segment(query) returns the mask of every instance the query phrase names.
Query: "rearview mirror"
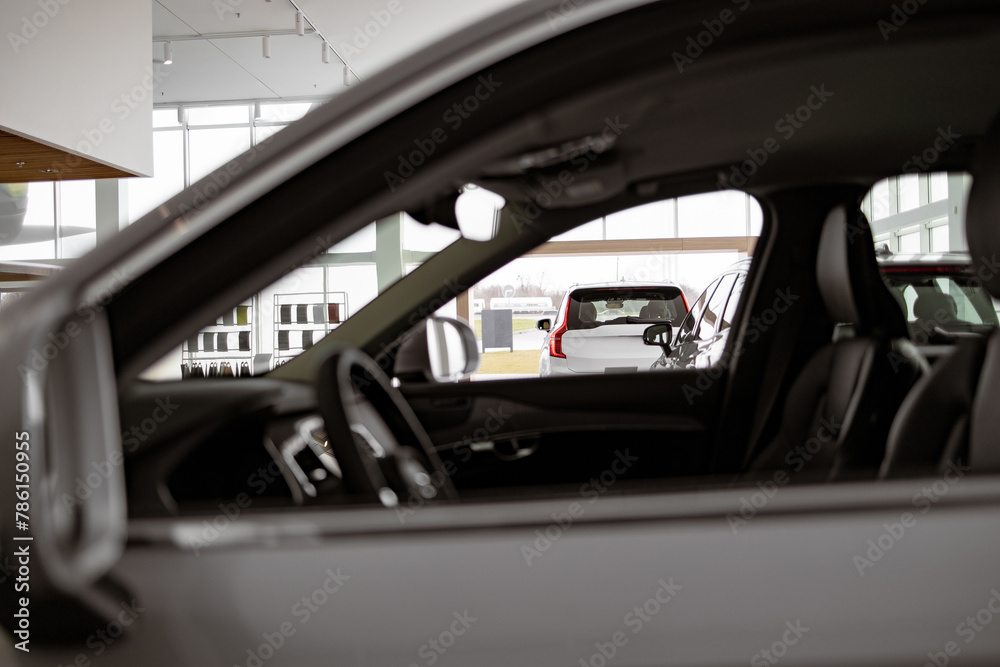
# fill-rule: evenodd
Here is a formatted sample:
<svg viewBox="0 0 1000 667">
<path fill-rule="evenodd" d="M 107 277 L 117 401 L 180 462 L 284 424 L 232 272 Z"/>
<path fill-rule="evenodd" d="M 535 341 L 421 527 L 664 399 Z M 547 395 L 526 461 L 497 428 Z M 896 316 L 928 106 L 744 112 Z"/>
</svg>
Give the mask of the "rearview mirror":
<svg viewBox="0 0 1000 667">
<path fill-rule="evenodd" d="M 420 323 L 407 334 L 397 349 L 393 375 L 403 382 L 455 382 L 468 378 L 479 368 L 479 353 L 474 332 L 463 322 L 456 319 L 438 316 L 432 316 Z"/>
<path fill-rule="evenodd" d="M 669 323 L 651 325 L 645 329 L 642 336 L 644 344 L 649 345 L 657 345 L 661 347 L 666 355 L 670 353 L 670 346 L 672 339 L 672 328 Z"/>
<path fill-rule="evenodd" d="M 460 232 L 464 238 L 474 241 L 488 241 L 494 239 L 499 227 L 500 213 L 506 202 L 502 196 L 469 183 L 459 196 L 455 204 L 455 214 Z"/>
</svg>

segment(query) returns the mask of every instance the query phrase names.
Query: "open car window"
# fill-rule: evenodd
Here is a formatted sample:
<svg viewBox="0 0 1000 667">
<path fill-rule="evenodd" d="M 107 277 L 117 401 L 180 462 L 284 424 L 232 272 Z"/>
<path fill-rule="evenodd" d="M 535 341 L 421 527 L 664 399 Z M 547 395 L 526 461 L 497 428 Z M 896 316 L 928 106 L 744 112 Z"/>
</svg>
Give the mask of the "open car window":
<svg viewBox="0 0 1000 667">
<path fill-rule="evenodd" d="M 642 327 L 664 321 L 677 327 L 688 311 L 690 302 L 717 273 L 751 253 L 762 224 L 762 209 L 752 197 L 739 191 L 722 191 L 656 202 L 617 212 L 574 228 L 500 269 L 436 312 L 466 320 L 474 330 L 482 359 L 474 380 L 545 376 L 542 358 L 551 338 L 537 326 L 543 318 L 574 331 L 615 325 L 607 331 L 630 336 L 624 344 L 641 345 Z M 185 378 L 258 376 L 283 365 L 322 340 L 397 281 L 461 237 L 458 231 L 435 224 L 423 225 L 403 212 L 369 224 L 269 286 L 219 315 L 142 375 L 145 380 L 173 380 Z M 594 364 L 585 372 L 598 372 L 615 363 L 613 352 L 605 360 L 601 342 L 594 342 Z M 626 368 L 646 371 L 655 358 L 657 347 L 642 350 L 650 359 Z M 725 298 L 717 307 L 719 316 L 726 306 Z"/>
<path fill-rule="evenodd" d="M 763 213 L 757 201 L 746 193 L 728 190 L 664 200 L 627 209 L 590 221 L 562 234 L 483 279 L 470 290 L 470 314 L 481 353 L 481 365 L 474 381 L 575 374 L 649 370 L 663 350 L 642 344 L 642 330 L 653 324 L 670 323 L 677 338 L 683 326 L 694 327 L 706 305 L 694 303 L 706 287 L 735 263 L 752 255 L 762 225 Z M 728 329 L 729 321 L 717 323 L 718 318 L 735 313 L 739 292 L 727 302 L 734 275 L 719 303 L 712 303 L 713 328 Z"/>
</svg>

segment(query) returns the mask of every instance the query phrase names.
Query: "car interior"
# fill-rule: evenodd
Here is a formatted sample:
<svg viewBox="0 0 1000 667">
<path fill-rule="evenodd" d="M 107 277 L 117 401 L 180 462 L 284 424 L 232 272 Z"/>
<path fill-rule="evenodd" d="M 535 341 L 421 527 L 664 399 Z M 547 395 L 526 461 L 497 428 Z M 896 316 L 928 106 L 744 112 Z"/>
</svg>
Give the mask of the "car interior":
<svg viewBox="0 0 1000 667">
<path fill-rule="evenodd" d="M 879 276 L 871 234 L 858 203 L 875 180 L 892 173 L 944 123 L 953 124 L 962 138 L 934 168 L 961 169 L 992 146 L 981 138 L 999 106 L 994 95 L 972 92 L 998 65 L 994 16 L 982 17 L 974 6 L 939 20 L 935 31 L 921 33 L 919 17 L 890 53 L 865 38 L 871 8 L 850 2 L 854 17 L 833 36 L 820 11 L 790 37 L 758 44 L 720 38 L 719 57 L 692 78 L 677 73 L 661 43 L 679 28 L 658 24 L 655 7 L 640 8 L 543 44 L 488 70 L 499 81 L 517 81 L 454 133 L 455 156 L 446 150 L 415 180 L 435 187 L 405 188 L 387 198 L 369 171 L 342 168 L 361 155 L 390 154 L 433 119 L 433 112 L 467 83 L 442 92 L 251 203 L 129 284 L 108 307 L 123 425 L 140 422 L 165 395 L 185 405 L 186 411 L 143 442 L 126 460 L 130 516 L 140 518 L 196 512 L 245 489 L 254 471 L 271 463 L 277 448 L 318 415 L 327 425 L 305 438 L 339 462 L 344 479 L 326 479 L 327 492 L 303 493 L 303 481 L 290 472 L 267 488 L 265 507 L 380 502 L 374 485 L 364 491 L 350 478 L 372 464 L 359 455 L 374 432 L 400 444 L 387 483 L 397 498 L 424 491 L 400 474 L 457 470 L 436 500 L 524 497 L 572 492 L 625 446 L 641 458 L 619 489 L 642 492 L 749 483 L 778 469 L 791 469 L 796 482 L 876 479 L 886 459 L 883 475 L 959 456 L 964 429 L 981 440 L 989 430 L 972 419 L 976 381 L 992 382 L 987 345 L 980 337 L 933 373 L 909 337 L 907 325 Z M 466 286 L 553 236 L 601 214 L 668 197 L 709 191 L 726 179 L 724 165 L 741 163 L 746 147 L 773 133 L 774 119 L 800 105 L 821 84 L 830 99 L 744 186 L 765 208 L 765 223 L 726 347 L 740 350 L 706 383 L 703 371 L 513 380 L 489 383 L 386 382 L 405 333 L 447 280 Z M 501 194 L 507 200 L 496 236 L 488 242 L 459 241 L 440 252 L 298 358 L 266 376 L 239 383 L 145 383 L 137 374 L 204 321 L 289 268 L 322 230 L 344 236 L 372 217 L 402 208 L 424 220 L 465 181 Z M 957 423 L 944 432 L 908 422 L 934 412 L 913 406 L 945 385 L 952 378 Z M 523 205 L 583 154 L 578 187 L 531 218 Z M 353 403 L 369 435 L 334 438 L 330 408 Z M 990 256 L 989 210 L 969 206 L 969 241 L 975 255 Z M 373 356 L 378 364 L 358 361 L 331 387 L 329 354 L 345 346 Z M 799 296 L 788 315 L 763 328 L 753 324 L 765 315 L 779 289 Z M 236 229 L 260 229 L 273 243 L 230 251 Z M 991 168 L 974 168 L 974 197 L 987 198 Z M 590 45 L 580 63 L 560 57 L 582 39 Z M 899 445 L 917 431 L 939 449 Z M 842 45 L 834 51 L 817 48 L 811 29 Z M 597 319 L 595 304 L 583 302 L 578 315 L 581 324 Z M 822 445 L 805 460 L 792 452 L 818 437 Z M 613 36 L 626 28 L 641 36 L 626 49 Z M 953 76 L 912 78 L 945 63 Z M 747 22 L 778 20 L 779 8 L 746 17 Z M 593 142 L 611 122 L 616 129 L 612 141 Z M 756 56 L 774 48 L 782 53 L 761 66 Z M 154 305 L 143 296 L 155 288 L 167 295 Z M 489 434 L 473 435 L 495 413 Z M 871 85 L 878 80 L 895 81 L 892 90 Z M 542 64 L 528 77 L 522 64 Z M 351 383 L 359 373 L 376 380 Z M 753 346 L 744 339 L 755 326 Z"/>
<path fill-rule="evenodd" d="M 993 391 L 1000 373 L 998 354 L 999 338 L 995 331 L 989 334 L 964 338 L 951 355 L 939 361 L 931 373 L 922 379 L 908 397 L 893 424 L 881 473 L 884 477 L 915 475 L 962 461 L 974 473 L 996 472 L 1000 463 L 995 446 L 999 423 L 996 410 L 991 409 Z M 1000 249 L 1000 233 L 997 222 L 1000 209 L 1000 120 L 997 120 L 983 138 L 978 149 L 972 171 L 976 179 L 969 197 L 966 226 L 970 250 L 984 287 L 995 297 L 1000 291 L 1000 281 L 994 268 L 996 252 Z"/>
</svg>

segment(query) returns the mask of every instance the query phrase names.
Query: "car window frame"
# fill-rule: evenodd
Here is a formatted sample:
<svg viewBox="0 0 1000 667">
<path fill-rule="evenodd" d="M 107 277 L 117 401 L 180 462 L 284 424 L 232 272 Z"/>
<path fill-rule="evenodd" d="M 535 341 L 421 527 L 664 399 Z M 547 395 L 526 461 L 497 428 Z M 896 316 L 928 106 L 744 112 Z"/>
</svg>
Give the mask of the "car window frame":
<svg viewBox="0 0 1000 667">
<path fill-rule="evenodd" d="M 717 317 L 716 322 L 713 326 L 713 333 L 709 336 L 699 336 L 699 341 L 707 342 L 715 338 L 724 330 L 717 325 L 721 321 L 733 287 L 735 284 L 735 274 L 732 272 L 727 272 L 718 277 L 718 284 L 711 298 L 707 300 L 706 305 L 698 324 L 696 330 L 700 332 L 706 314 L 715 311 L 710 311 L 708 306 L 714 301 L 716 295 L 721 293 L 718 291 L 723 287 L 726 280 L 732 277 L 733 281 L 726 289 L 726 293 Z"/>
</svg>

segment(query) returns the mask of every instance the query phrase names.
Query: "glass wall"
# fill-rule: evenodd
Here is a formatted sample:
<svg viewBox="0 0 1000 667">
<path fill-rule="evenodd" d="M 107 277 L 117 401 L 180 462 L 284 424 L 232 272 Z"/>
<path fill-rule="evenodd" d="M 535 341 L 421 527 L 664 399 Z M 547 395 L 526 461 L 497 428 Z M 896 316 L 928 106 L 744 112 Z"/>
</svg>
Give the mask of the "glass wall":
<svg viewBox="0 0 1000 667">
<path fill-rule="evenodd" d="M 236 105 L 156 108 L 153 113 L 153 142 L 154 176 L 119 179 L 120 202 L 127 207 L 127 222 L 131 223 L 215 168 L 279 131 L 322 102 L 317 101 L 261 102 L 259 106 L 249 103 Z M 98 212 L 95 180 L 76 180 L 0 185 L 0 261 L 18 260 L 37 261 L 68 259 L 81 256 L 96 246 Z"/>
<path fill-rule="evenodd" d="M 322 100 L 293 102 L 248 104 L 155 108 L 153 117 L 154 135 L 154 177 L 128 179 L 129 222 L 133 222 L 167 199 L 208 174 L 216 168 L 283 129 L 322 102 Z"/>
<path fill-rule="evenodd" d="M 727 190 L 706 193 L 651 203 L 608 215 L 569 231 L 552 239 L 557 241 L 631 240 L 677 238 L 734 237 L 755 237 L 760 235 L 763 218 L 762 208 L 755 199 L 741 191 Z"/>
<path fill-rule="evenodd" d="M 967 249 L 964 231 L 965 207 L 972 178 L 968 173 L 933 172 L 935 173 L 907 174 L 884 179 L 874 185 L 862 201 L 862 209 L 870 221 L 876 245 L 884 245 L 891 253 L 906 254 L 937 253 L 963 251 Z"/>
<path fill-rule="evenodd" d="M 78 257 L 94 248 L 96 243 L 96 213 L 95 180 L 81 180 L 80 181 L 40 182 L 21 184 L 0 185 L 0 261 L 19 260 L 48 260 Z"/>
</svg>

